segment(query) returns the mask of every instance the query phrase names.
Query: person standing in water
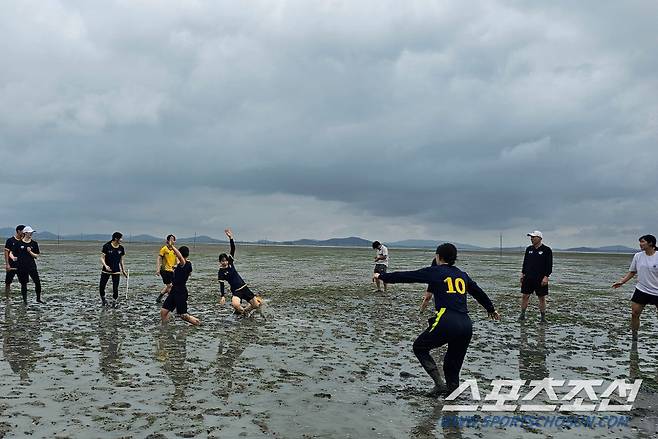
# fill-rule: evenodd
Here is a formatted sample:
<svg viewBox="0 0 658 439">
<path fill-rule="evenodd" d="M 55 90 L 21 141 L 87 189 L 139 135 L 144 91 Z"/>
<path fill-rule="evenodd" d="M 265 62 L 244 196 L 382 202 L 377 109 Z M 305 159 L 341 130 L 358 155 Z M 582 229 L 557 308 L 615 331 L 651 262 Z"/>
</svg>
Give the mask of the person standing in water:
<svg viewBox="0 0 658 439">
<path fill-rule="evenodd" d="M 176 241 L 176 237 L 172 233 L 166 236 L 166 243 L 159 251 L 156 261 L 156 276 L 161 276 L 164 286 L 156 300 L 156 303 L 161 303 L 164 296 L 170 293 L 172 288 L 172 284 L 174 269 L 177 263 L 177 259 L 173 247 Z"/>
<path fill-rule="evenodd" d="M 41 284 L 39 274 L 37 268 L 36 259 L 41 255 L 37 241 L 32 240 L 32 235 L 35 231 L 29 226 L 24 226 L 22 239 L 16 243 L 10 253 L 10 258 L 17 263 L 17 273 L 19 281 L 21 285 L 21 292 L 24 304 L 27 304 L 27 286 L 30 277 L 35 284 L 36 302 L 43 304 L 41 297 Z"/>
<path fill-rule="evenodd" d="M 123 259 L 125 255 L 125 250 L 121 243 L 123 234 L 119 232 L 114 232 L 111 240 L 103 245 L 100 258 L 102 265 L 99 289 L 103 307 L 107 305 L 105 297 L 105 288 L 111 276 L 112 279 L 113 293 L 113 301 L 112 305 L 116 307 L 116 302 L 118 298 L 120 275 L 122 274 L 127 278 Z"/>
<path fill-rule="evenodd" d="M 637 341 L 640 324 L 640 317 L 646 305 L 655 305 L 658 309 L 658 255 L 656 252 L 656 237 L 653 235 L 645 235 L 639 238 L 639 243 L 641 251 L 635 254 L 632 260 L 628 273 L 618 281 L 611 286 L 616 289 L 620 287 L 631 279 L 637 274 L 638 278 L 634 293 L 631 299 L 631 319 L 632 341 Z"/>
<path fill-rule="evenodd" d="M 231 304 L 237 314 L 243 315 L 254 309 L 259 309 L 262 303 L 261 299 L 253 293 L 234 267 L 234 257 L 236 248 L 231 229 L 226 229 L 224 234 L 229 238 L 230 248 L 230 255 L 223 253 L 219 255 L 218 259 L 219 263 L 218 278 L 220 285 L 220 304 L 225 304 L 225 292 L 224 281 L 228 282 L 231 289 L 232 297 Z M 244 308 L 240 305 L 242 300 L 248 301 L 249 305 Z"/>
<path fill-rule="evenodd" d="M 486 293 L 464 272 L 454 266 L 457 256 L 457 249 L 453 244 L 445 243 L 437 247 L 435 256 L 437 265 L 424 268 L 416 271 L 394 272 L 381 274 L 375 273 L 373 278 L 389 283 L 427 283 L 431 286 L 425 294 L 421 308 L 426 306 L 433 294 L 436 315 L 428 320 L 428 328 L 414 341 L 413 350 L 421 365 L 434 382 L 434 386 L 426 395 L 432 397 L 449 394 L 459 387 L 459 375 L 472 335 L 472 322 L 468 314 L 466 293 L 471 294 L 487 311 L 490 318 L 497 320 L 501 318 Z M 431 350 L 445 344 L 449 345 L 444 358 L 443 367 L 446 383 L 443 382 L 436 363 L 430 353 Z"/>
<path fill-rule="evenodd" d="M 17 263 L 10 258 L 10 253 L 15 245 L 22 239 L 23 235 L 23 229 L 26 227 L 23 225 L 18 225 L 15 230 L 15 235 L 7 239 L 5 245 L 4 249 L 5 267 L 6 274 L 5 279 L 5 294 L 8 296 L 10 292 L 10 287 L 14 277 L 17 273 Z"/>
<path fill-rule="evenodd" d="M 535 293 L 538 297 L 540 313 L 540 323 L 546 323 L 546 298 L 548 294 L 549 277 L 552 273 L 553 261 L 552 252 L 551 248 L 541 243 L 544 235 L 539 231 L 534 231 L 527 234 L 531 241 L 531 245 L 526 248 L 525 252 L 520 280 L 522 297 L 521 300 L 521 313 L 519 317 L 519 321 L 525 320 L 525 314 L 529 304 L 530 294 Z"/>
<path fill-rule="evenodd" d="M 387 247 L 382 244 L 378 241 L 374 241 L 372 244 L 372 248 L 376 250 L 374 273 L 382 274 L 387 272 L 389 260 L 389 256 Z M 380 280 L 376 278 L 375 282 L 377 287 L 377 292 L 381 292 L 380 284 Z M 384 293 L 387 289 L 387 286 L 385 282 L 383 283 Z"/>
</svg>

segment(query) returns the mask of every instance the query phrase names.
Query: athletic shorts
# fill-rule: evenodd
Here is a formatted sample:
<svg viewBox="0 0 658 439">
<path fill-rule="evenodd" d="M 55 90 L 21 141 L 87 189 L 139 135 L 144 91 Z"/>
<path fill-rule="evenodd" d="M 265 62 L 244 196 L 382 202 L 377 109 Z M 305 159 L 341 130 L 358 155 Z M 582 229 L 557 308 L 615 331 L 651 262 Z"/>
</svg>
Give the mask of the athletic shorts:
<svg viewBox="0 0 658 439">
<path fill-rule="evenodd" d="M 387 266 L 384 264 L 376 264 L 374 268 L 374 273 L 376 273 L 383 274 L 387 272 Z"/>
<path fill-rule="evenodd" d="M 548 295 L 548 285 L 541 286 L 542 279 L 536 279 L 532 278 L 524 277 L 521 288 L 521 292 L 524 294 L 529 294 L 536 293 L 537 296 L 544 296 Z"/>
<path fill-rule="evenodd" d="M 162 308 L 166 309 L 171 312 L 175 309 L 177 314 L 180 315 L 186 314 L 188 310 L 187 307 L 188 292 L 186 288 L 182 289 L 183 290 L 172 289 L 171 293 L 167 297 L 163 303 Z"/>
<path fill-rule="evenodd" d="M 160 274 L 162 278 L 163 284 L 167 285 L 172 283 L 173 281 L 173 271 L 162 270 L 161 269 Z"/>
<path fill-rule="evenodd" d="M 5 280 L 5 284 L 8 285 L 9 285 L 12 283 L 13 279 L 17 274 L 17 270 L 15 269 L 13 269 L 6 272 Z"/>
<path fill-rule="evenodd" d="M 638 304 L 647 305 L 649 304 L 658 306 L 658 296 L 646 293 L 637 289 L 636 289 L 631 299 L 631 301 Z"/>
<path fill-rule="evenodd" d="M 233 295 L 238 297 L 242 300 L 249 301 L 255 297 L 254 293 L 250 290 L 248 286 L 246 286 L 241 289 L 237 291 L 233 292 Z"/>
</svg>

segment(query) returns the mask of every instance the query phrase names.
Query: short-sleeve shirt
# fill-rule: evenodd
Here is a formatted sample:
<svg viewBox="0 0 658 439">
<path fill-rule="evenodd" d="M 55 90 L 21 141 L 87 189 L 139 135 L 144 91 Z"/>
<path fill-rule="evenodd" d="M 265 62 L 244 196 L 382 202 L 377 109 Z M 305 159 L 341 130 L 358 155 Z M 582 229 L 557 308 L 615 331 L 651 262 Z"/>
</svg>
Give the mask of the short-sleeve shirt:
<svg viewBox="0 0 658 439">
<path fill-rule="evenodd" d="M 5 247 L 5 249 L 13 253 L 14 247 L 19 241 L 13 236 L 6 240 Z M 13 261 L 10 257 L 8 261 L 10 266 L 10 267 L 15 268 L 17 267 L 17 262 Z"/>
<path fill-rule="evenodd" d="M 163 263 L 161 268 L 166 271 L 173 271 L 175 266 L 177 265 L 177 260 L 175 252 L 171 249 L 170 249 L 165 245 L 160 249 L 159 254 L 163 259 Z"/>
<path fill-rule="evenodd" d="M 16 243 L 13 248 L 12 253 L 18 258 L 17 265 L 17 269 L 22 270 L 36 268 L 36 262 L 35 258 L 28 253 L 29 248 L 33 253 L 38 254 L 40 253 L 39 247 L 37 242 L 33 240 L 28 243 L 26 243 L 21 240 Z"/>
<path fill-rule="evenodd" d="M 629 270 L 631 272 L 636 272 L 638 277 L 637 289 L 645 293 L 653 295 L 658 295 L 658 251 L 651 256 L 650 256 L 643 251 L 635 254 L 631 263 Z"/>
<path fill-rule="evenodd" d="M 125 248 L 121 245 L 115 248 L 111 241 L 104 244 L 102 248 L 102 252 L 105 256 L 105 260 L 106 264 L 110 267 L 112 273 L 118 273 L 121 269 L 120 265 L 121 259 L 125 254 Z M 104 266 L 101 271 L 107 272 Z"/>
<path fill-rule="evenodd" d="M 182 289 L 186 288 L 186 283 L 190 276 L 193 270 L 192 265 L 190 261 L 186 261 L 186 263 L 182 266 L 177 264 L 174 271 L 172 291 L 175 289 Z"/>
<path fill-rule="evenodd" d="M 377 248 L 377 256 L 384 256 L 385 258 L 386 259 L 382 259 L 375 262 L 377 264 L 381 264 L 387 266 L 388 266 L 389 260 L 388 251 L 387 247 L 382 244 L 378 250 Z"/>
</svg>

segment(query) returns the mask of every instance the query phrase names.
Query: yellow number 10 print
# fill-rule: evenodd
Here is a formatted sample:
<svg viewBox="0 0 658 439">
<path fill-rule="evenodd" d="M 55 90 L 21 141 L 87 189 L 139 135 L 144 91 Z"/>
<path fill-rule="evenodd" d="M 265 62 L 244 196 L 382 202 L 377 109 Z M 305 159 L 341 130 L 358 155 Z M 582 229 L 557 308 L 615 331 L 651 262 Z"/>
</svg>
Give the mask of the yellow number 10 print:
<svg viewBox="0 0 658 439">
<path fill-rule="evenodd" d="M 465 281 L 461 278 L 457 278 L 453 281 L 452 277 L 447 277 L 444 281 L 447 285 L 447 293 L 454 293 L 465 294 L 466 290 L 466 286 Z"/>
</svg>

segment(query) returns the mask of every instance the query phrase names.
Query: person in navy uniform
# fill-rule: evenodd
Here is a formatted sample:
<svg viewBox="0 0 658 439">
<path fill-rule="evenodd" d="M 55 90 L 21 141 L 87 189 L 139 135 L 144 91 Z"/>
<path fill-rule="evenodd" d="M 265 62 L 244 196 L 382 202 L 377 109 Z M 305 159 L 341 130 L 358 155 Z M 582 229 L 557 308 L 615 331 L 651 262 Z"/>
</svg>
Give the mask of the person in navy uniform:
<svg viewBox="0 0 658 439">
<path fill-rule="evenodd" d="M 229 238 L 230 248 L 230 254 L 221 253 L 218 258 L 219 266 L 218 275 L 218 279 L 220 286 L 220 304 L 224 306 L 225 300 L 225 290 L 224 281 L 228 282 L 231 290 L 232 296 L 231 304 L 236 314 L 245 315 L 254 310 L 259 310 L 262 303 L 261 298 L 252 292 L 249 287 L 237 271 L 234 265 L 234 257 L 236 248 L 231 229 L 225 229 L 225 235 Z M 241 306 L 242 299 L 249 303 L 245 308 Z"/>
<path fill-rule="evenodd" d="M 105 297 L 105 288 L 111 276 L 112 279 L 113 289 L 113 306 L 116 306 L 116 302 L 118 298 L 120 275 L 122 274 L 127 278 L 123 259 L 125 255 L 125 250 L 121 243 L 123 234 L 119 232 L 114 232 L 111 240 L 103 245 L 100 258 L 102 265 L 99 289 L 103 307 L 107 305 Z"/>
<path fill-rule="evenodd" d="M 527 234 L 531 241 L 531 245 L 526 248 L 523 263 L 520 281 L 522 297 L 521 300 L 521 313 L 519 317 L 519 321 L 525 320 L 525 314 L 529 304 L 530 295 L 534 293 L 538 296 L 539 306 L 542 324 L 546 322 L 546 297 L 548 294 L 549 277 L 552 273 L 553 260 L 552 249 L 542 243 L 543 236 L 541 231 L 534 231 Z"/>
<path fill-rule="evenodd" d="M 178 262 L 174 269 L 171 291 L 163 303 L 160 311 L 162 324 L 168 323 L 171 313 L 175 309 L 178 316 L 182 319 L 194 325 L 200 325 L 200 320 L 194 316 L 188 313 L 188 299 L 189 293 L 186 284 L 193 270 L 191 262 L 188 259 L 190 251 L 188 247 L 182 246 L 178 249 L 172 245 L 171 249 L 175 254 Z"/>
<path fill-rule="evenodd" d="M 434 398 L 441 395 L 448 395 L 459 387 L 459 375 L 472 335 L 472 322 L 468 314 L 466 293 L 472 295 L 487 311 L 490 318 L 499 320 L 500 316 L 486 293 L 464 272 L 454 266 L 457 256 L 457 249 L 453 244 L 446 243 L 436 247 L 436 265 L 414 271 L 383 273 L 375 273 L 372 278 L 388 283 L 428 283 L 428 288 L 420 308 L 424 308 L 433 295 L 436 315 L 428 320 L 429 326 L 414 342 L 413 350 L 421 365 L 434 382 L 434 386 L 426 395 Z M 436 363 L 430 354 L 430 350 L 448 343 L 448 348 L 444 357 L 443 368 L 446 382 L 444 384 Z"/>
<path fill-rule="evenodd" d="M 7 239 L 5 245 L 4 249 L 5 267 L 6 274 L 5 279 L 5 293 L 7 297 L 10 292 L 10 287 L 14 277 L 17 273 L 17 262 L 13 261 L 10 257 L 10 253 L 16 244 L 22 239 L 23 235 L 23 229 L 26 227 L 23 225 L 18 225 L 15 229 L 15 235 Z"/>
</svg>

